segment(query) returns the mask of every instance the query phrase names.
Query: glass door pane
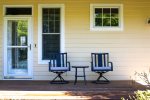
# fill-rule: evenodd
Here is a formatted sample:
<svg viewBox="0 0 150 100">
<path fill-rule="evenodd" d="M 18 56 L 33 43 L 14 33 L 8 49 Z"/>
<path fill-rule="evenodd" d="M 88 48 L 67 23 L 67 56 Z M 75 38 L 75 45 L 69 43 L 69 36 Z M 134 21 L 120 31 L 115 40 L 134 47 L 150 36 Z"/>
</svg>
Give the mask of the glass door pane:
<svg viewBox="0 0 150 100">
<path fill-rule="evenodd" d="M 28 73 L 28 20 L 8 20 L 7 23 L 7 60 L 8 74 L 14 74 L 18 75 L 20 74 L 24 74 Z"/>
<path fill-rule="evenodd" d="M 8 27 L 7 31 L 8 29 L 7 36 L 7 42 L 8 46 L 27 46 L 28 37 L 27 39 L 28 31 L 28 21 L 26 20 L 8 20 Z"/>
<path fill-rule="evenodd" d="M 27 65 L 28 67 L 27 58 L 27 48 L 8 48 L 8 52 L 7 50 L 8 54 L 7 59 L 8 64 L 7 64 L 9 68 L 8 73 L 9 71 L 9 74 L 26 73 L 27 73 L 28 69 Z"/>
</svg>

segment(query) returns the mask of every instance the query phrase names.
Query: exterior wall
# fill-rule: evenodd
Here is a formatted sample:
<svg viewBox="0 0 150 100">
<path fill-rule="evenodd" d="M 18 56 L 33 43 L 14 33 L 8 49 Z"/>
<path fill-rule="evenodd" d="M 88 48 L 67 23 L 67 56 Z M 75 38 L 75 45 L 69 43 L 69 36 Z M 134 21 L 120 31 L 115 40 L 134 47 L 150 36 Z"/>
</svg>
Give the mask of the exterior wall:
<svg viewBox="0 0 150 100">
<path fill-rule="evenodd" d="M 3 9 L 3 5 L 33 5 L 33 22 L 34 26 L 33 31 L 33 38 L 34 44 L 38 44 L 38 4 L 65 4 L 65 51 L 68 52 L 69 61 L 71 62 L 71 65 L 90 65 L 91 60 L 90 55 L 91 52 L 110 52 L 110 59 L 114 65 L 114 71 L 107 74 L 107 78 L 114 80 L 125 80 L 129 79 L 134 78 L 134 72 L 136 71 L 140 72 L 149 69 L 150 65 L 150 26 L 146 22 L 150 15 L 150 0 L 91 0 L 34 0 L 27 0 L 23 1 L 19 0 L 1 0 L 0 3 L 0 42 L 0 79 L 2 79 L 3 71 L 3 14 L 2 16 Z M 123 4 L 124 30 L 119 32 L 115 31 L 107 32 L 109 31 L 90 31 L 90 3 L 116 4 Z M 55 74 L 48 72 L 48 65 L 38 64 L 38 47 L 33 49 L 33 80 L 48 80 L 53 78 Z M 91 71 L 90 68 L 86 70 L 87 78 L 89 80 L 96 79 L 97 75 Z M 65 79 L 72 80 L 74 79 L 74 70 L 72 67 L 71 71 L 64 75 Z"/>
</svg>

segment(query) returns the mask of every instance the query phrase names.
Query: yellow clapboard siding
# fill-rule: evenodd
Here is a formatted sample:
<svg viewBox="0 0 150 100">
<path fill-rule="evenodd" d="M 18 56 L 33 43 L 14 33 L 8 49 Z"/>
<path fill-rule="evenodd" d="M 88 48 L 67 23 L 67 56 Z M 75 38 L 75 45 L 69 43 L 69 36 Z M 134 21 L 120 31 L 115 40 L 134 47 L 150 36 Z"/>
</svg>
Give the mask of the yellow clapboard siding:
<svg viewBox="0 0 150 100">
<path fill-rule="evenodd" d="M 27 0 L 23 1 L 19 0 L 0 0 L 0 12 L 3 12 L 3 5 L 33 5 L 33 43 L 37 45 L 37 47 L 33 49 L 33 65 L 33 74 L 34 80 L 49 80 L 53 78 L 55 74 L 48 72 L 48 64 L 42 65 L 44 64 L 38 64 L 38 9 L 38 4 L 65 4 L 65 51 L 68 52 L 68 59 L 71 63 L 71 65 L 90 65 L 90 60 L 91 60 L 90 56 L 91 52 L 110 52 L 110 59 L 114 64 L 114 71 L 107 74 L 107 77 L 112 80 L 124 80 L 131 79 L 132 75 L 136 70 L 141 71 L 148 69 L 150 66 L 150 29 L 150 25 L 147 25 L 147 20 L 150 16 L 150 1 L 148 0 L 109 0 L 93 0 L 95 1 L 87 0 Z M 95 3 L 102 4 L 123 4 L 123 8 L 124 30 L 120 32 L 112 31 L 105 32 L 101 31 L 90 31 L 90 3 L 97 4 Z M 0 53 L 0 79 L 2 79 L 3 71 L 3 41 L 3 13 L 0 13 Z M 86 73 L 88 77 L 86 78 L 89 80 L 96 79 L 97 75 L 88 68 Z M 71 71 L 64 75 L 65 79 L 74 80 L 74 69 L 71 69 Z"/>
</svg>

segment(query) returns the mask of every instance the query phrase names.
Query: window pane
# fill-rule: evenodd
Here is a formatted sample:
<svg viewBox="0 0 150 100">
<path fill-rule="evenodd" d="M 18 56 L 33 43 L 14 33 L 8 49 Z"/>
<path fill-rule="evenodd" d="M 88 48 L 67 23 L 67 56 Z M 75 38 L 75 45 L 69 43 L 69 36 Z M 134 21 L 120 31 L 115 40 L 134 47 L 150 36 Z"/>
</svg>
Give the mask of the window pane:
<svg viewBox="0 0 150 100">
<path fill-rule="evenodd" d="M 98 18 L 102 18 L 102 14 L 95 14 L 95 17 Z"/>
<path fill-rule="evenodd" d="M 56 8 L 55 11 L 55 20 L 60 21 L 60 8 Z"/>
<path fill-rule="evenodd" d="M 60 31 L 60 21 L 55 21 L 55 33 L 59 33 Z"/>
<path fill-rule="evenodd" d="M 60 8 L 55 8 L 55 14 L 60 14 Z"/>
<path fill-rule="evenodd" d="M 54 27 L 55 23 L 54 21 L 49 21 L 49 29 L 48 33 L 55 33 L 55 25 Z"/>
<path fill-rule="evenodd" d="M 44 8 L 42 13 L 43 15 L 43 20 L 48 20 L 48 9 Z"/>
<path fill-rule="evenodd" d="M 41 13 L 45 14 L 48 14 L 48 9 L 47 8 L 43 8 L 43 12 Z"/>
<path fill-rule="evenodd" d="M 110 8 L 103 8 L 103 17 L 110 17 Z"/>
<path fill-rule="evenodd" d="M 111 17 L 118 17 L 118 13 L 119 15 L 118 11 L 119 12 L 118 9 L 119 8 L 112 8 L 111 11 Z"/>
<path fill-rule="evenodd" d="M 103 26 L 110 26 L 110 18 L 104 18 L 103 21 Z"/>
<path fill-rule="evenodd" d="M 60 52 L 60 34 L 43 34 L 42 37 L 42 44 L 43 42 L 42 47 L 43 45 L 42 50 L 43 50 L 42 55 L 43 55 L 42 58 L 44 60 L 48 60 L 50 58 L 50 54 L 52 53 L 56 53 Z"/>
<path fill-rule="evenodd" d="M 49 10 L 49 14 L 55 14 L 55 8 L 48 8 Z"/>
<path fill-rule="evenodd" d="M 102 8 L 95 8 L 95 13 L 97 14 L 98 13 L 102 13 Z"/>
<path fill-rule="evenodd" d="M 95 17 L 97 18 L 101 18 L 102 16 L 102 8 L 96 8 L 95 11 Z"/>
<path fill-rule="evenodd" d="M 6 7 L 6 15 L 32 15 L 32 8 L 31 7 L 27 8 L 21 8 L 23 7 L 16 8 L 12 7 L 8 7 L 7 9 Z"/>
<path fill-rule="evenodd" d="M 43 33 L 60 33 L 60 8 L 44 8 L 43 11 L 43 24 L 46 24 L 44 25 L 43 26 Z"/>
<path fill-rule="evenodd" d="M 55 16 L 55 20 L 61 21 L 60 20 L 60 14 L 56 14 Z"/>
<path fill-rule="evenodd" d="M 10 47 L 11 45 L 16 46 L 23 46 L 27 45 L 27 41 L 28 37 L 27 39 L 28 29 L 28 22 L 24 20 L 19 20 L 13 21 L 15 20 L 9 20 L 7 24 L 8 24 L 8 28 L 7 33 L 8 34 L 7 37 L 7 39 L 8 37 L 7 42 Z"/>
<path fill-rule="evenodd" d="M 47 21 L 48 19 L 48 14 L 44 14 L 43 17 L 43 21 Z"/>
<path fill-rule="evenodd" d="M 111 26 L 119 26 L 119 22 L 118 18 L 111 18 Z"/>
<path fill-rule="evenodd" d="M 27 71 L 27 48 L 8 48 L 8 50 L 7 54 L 8 52 L 7 56 L 8 62 L 8 66 L 11 66 L 12 69 L 26 69 Z"/>
<path fill-rule="evenodd" d="M 55 15 L 53 14 L 49 14 L 49 20 L 51 21 L 55 20 Z"/>
<path fill-rule="evenodd" d="M 47 21 L 43 21 L 43 33 L 48 33 L 48 22 Z"/>
<path fill-rule="evenodd" d="M 95 21 L 95 26 L 102 26 L 102 18 L 96 18 Z"/>
</svg>

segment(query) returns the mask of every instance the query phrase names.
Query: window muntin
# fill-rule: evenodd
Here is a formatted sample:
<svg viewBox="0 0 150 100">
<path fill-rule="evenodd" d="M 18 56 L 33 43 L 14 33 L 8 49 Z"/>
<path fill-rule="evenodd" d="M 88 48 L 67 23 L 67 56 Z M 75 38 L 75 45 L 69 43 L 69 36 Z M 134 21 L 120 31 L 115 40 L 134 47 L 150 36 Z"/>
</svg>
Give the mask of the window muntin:
<svg viewBox="0 0 150 100">
<path fill-rule="evenodd" d="M 60 20 L 61 16 L 59 15 L 61 15 L 60 10 L 61 12 L 60 8 L 43 8 L 42 11 L 42 60 L 49 60 L 50 58 L 50 54 L 52 53 L 56 53 L 60 52 Z"/>
<path fill-rule="evenodd" d="M 95 31 L 122 31 L 123 29 L 123 5 L 121 4 L 91 4 L 90 7 L 90 30 Z"/>
</svg>

